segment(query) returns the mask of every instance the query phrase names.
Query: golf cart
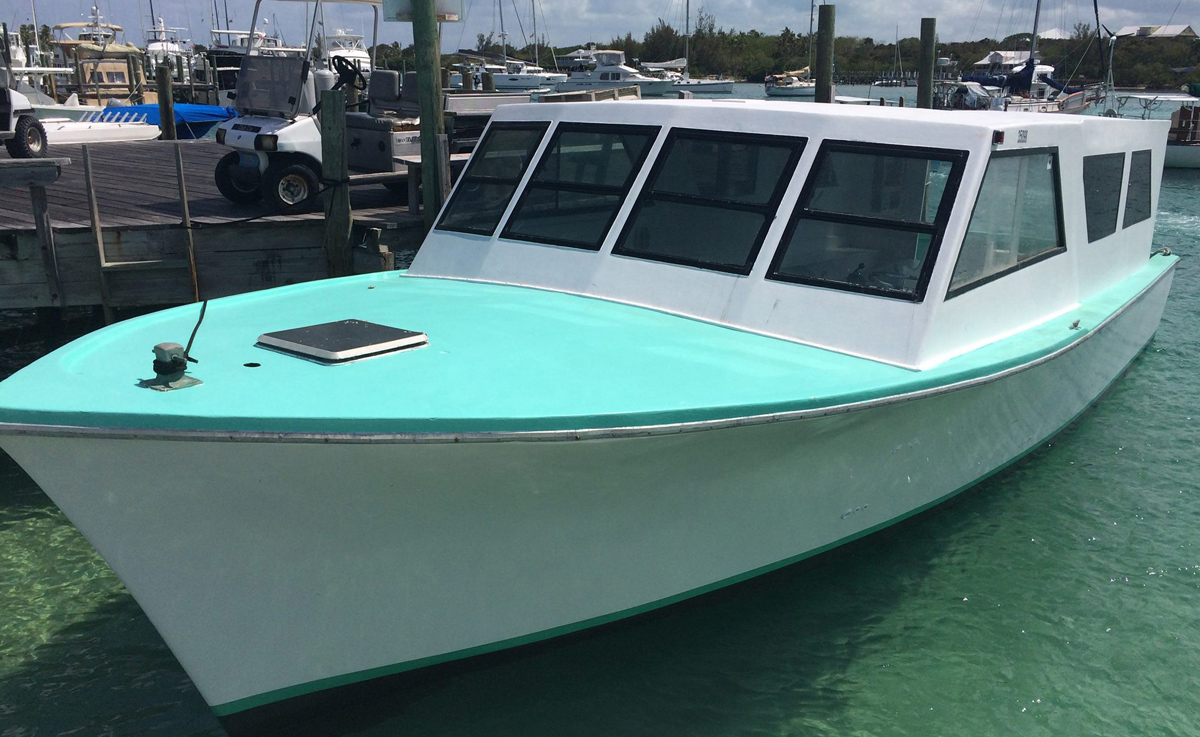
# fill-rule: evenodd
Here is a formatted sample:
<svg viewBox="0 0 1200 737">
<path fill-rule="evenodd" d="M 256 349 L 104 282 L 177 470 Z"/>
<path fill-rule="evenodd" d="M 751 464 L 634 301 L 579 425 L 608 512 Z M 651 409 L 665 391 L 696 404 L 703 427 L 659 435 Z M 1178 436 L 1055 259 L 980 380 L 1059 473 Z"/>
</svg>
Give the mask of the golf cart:
<svg viewBox="0 0 1200 737">
<path fill-rule="evenodd" d="M 374 68 L 381 0 L 317 0 L 312 4 L 306 57 L 271 56 L 268 49 L 252 46 L 242 60 L 232 104 L 241 116 L 220 124 L 216 133 L 217 142 L 233 149 L 218 162 L 215 174 L 217 187 L 227 199 L 241 204 L 264 200 L 276 210 L 307 202 L 320 190 L 322 147 L 318 112 L 324 115 L 335 111 L 318 111 L 321 91 L 350 87 L 366 95 L 360 102 L 348 104 L 345 114 L 347 155 L 352 185 L 357 174 L 375 174 L 368 181 L 378 182 L 398 192 L 407 192 L 406 166 L 398 157 L 421 155 L 415 74 L 408 78 L 402 90 L 399 72 Z M 374 17 L 371 70 L 363 70 L 347 56 L 330 55 L 331 69 L 313 69 L 314 40 L 323 2 L 353 3 L 372 6 Z M 444 102 L 451 153 L 470 149 L 497 104 L 529 101 L 529 94 L 480 94 L 445 95 Z M 252 18 L 257 19 L 262 0 L 256 0 Z"/>
<path fill-rule="evenodd" d="M 46 134 L 43 126 L 34 115 L 33 108 L 26 96 L 16 90 L 17 81 L 12 69 L 7 24 L 0 26 L 0 141 L 3 141 L 10 156 L 14 158 L 40 158 L 46 154 Z"/>
</svg>

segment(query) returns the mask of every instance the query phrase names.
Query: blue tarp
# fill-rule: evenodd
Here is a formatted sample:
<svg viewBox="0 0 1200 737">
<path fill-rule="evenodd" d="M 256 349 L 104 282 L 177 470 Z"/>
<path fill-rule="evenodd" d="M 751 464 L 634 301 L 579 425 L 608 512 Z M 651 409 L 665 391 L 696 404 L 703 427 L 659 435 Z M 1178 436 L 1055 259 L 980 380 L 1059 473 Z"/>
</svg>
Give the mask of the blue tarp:
<svg viewBox="0 0 1200 737">
<path fill-rule="evenodd" d="M 233 108 L 207 105 L 176 103 L 174 107 L 176 127 L 180 138 L 203 138 L 216 125 L 237 115 Z M 160 125 L 159 110 L 158 104 L 144 104 L 140 105 L 112 107 L 105 110 L 102 118 L 130 113 L 145 115 L 146 123 Z"/>
</svg>

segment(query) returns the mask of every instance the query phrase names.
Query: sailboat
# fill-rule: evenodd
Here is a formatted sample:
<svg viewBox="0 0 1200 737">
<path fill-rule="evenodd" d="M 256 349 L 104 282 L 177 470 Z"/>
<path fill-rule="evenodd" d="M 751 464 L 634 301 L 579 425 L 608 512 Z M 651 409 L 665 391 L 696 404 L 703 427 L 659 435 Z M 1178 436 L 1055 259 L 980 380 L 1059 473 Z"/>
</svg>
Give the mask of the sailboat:
<svg viewBox="0 0 1200 737">
<path fill-rule="evenodd" d="M 712 79 L 691 79 L 689 70 L 690 58 L 690 0 L 685 0 L 685 46 L 684 65 L 682 74 L 679 78 L 674 80 L 673 86 L 678 89 L 689 90 L 693 92 L 727 94 L 733 92 L 733 84 L 732 80 Z"/>
<path fill-rule="evenodd" d="M 765 94 L 770 97 L 786 97 L 815 98 L 816 84 L 811 78 L 811 71 L 813 60 L 813 22 L 815 11 L 815 0 L 810 0 L 810 26 L 808 38 L 808 48 L 809 64 L 805 68 L 798 70 L 769 75 L 765 79 Z"/>
<path fill-rule="evenodd" d="M 908 82 L 904 77 L 904 73 L 899 44 L 898 31 L 898 25 L 896 29 L 893 70 L 889 78 L 877 80 L 873 82 L 873 86 L 887 87 L 895 87 L 908 86 Z"/>
</svg>

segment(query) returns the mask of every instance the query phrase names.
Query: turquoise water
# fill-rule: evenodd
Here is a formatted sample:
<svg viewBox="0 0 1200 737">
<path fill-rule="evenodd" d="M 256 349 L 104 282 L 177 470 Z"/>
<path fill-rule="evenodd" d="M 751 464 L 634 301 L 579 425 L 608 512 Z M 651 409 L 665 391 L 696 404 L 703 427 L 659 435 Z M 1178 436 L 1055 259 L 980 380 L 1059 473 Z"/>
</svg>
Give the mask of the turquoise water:
<svg viewBox="0 0 1200 737">
<path fill-rule="evenodd" d="M 1007 472 L 911 522 L 753 584 L 429 686 L 363 713 L 341 731 L 358 735 L 894 735 L 1200 735 L 1200 453 L 1200 287 L 1194 239 L 1200 223 L 1200 172 L 1166 171 L 1155 243 L 1183 255 L 1157 339 L 1104 400 L 1071 428 Z M 221 735 L 220 728 L 165 645 L 111 571 L 30 479 L 0 452 L 0 737 L 55 735 Z M 53 347 L 26 316 L 0 311 L 0 378 Z M 77 334 L 92 326 L 83 316 L 67 326 Z"/>
</svg>

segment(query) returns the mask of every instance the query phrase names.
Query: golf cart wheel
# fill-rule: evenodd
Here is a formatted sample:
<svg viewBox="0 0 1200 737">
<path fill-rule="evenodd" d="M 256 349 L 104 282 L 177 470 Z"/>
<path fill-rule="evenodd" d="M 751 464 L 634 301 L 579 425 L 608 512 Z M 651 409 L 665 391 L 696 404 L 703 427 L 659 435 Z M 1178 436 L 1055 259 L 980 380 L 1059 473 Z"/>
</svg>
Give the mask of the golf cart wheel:
<svg viewBox="0 0 1200 737">
<path fill-rule="evenodd" d="M 318 177 L 310 167 L 300 162 L 290 164 L 272 164 L 267 167 L 262 187 L 262 194 L 267 203 L 275 209 L 296 209 L 315 200 L 319 187 Z"/>
<path fill-rule="evenodd" d="M 231 171 L 237 164 L 239 157 L 238 152 L 230 152 L 220 159 L 215 170 L 215 181 L 218 189 L 223 196 L 232 202 L 242 204 L 250 204 L 258 201 L 263 197 L 256 183 L 246 182 L 243 177 L 237 177 Z"/>
<path fill-rule="evenodd" d="M 40 158 L 45 156 L 47 147 L 46 133 L 42 123 L 32 116 L 26 115 L 19 118 L 15 127 L 14 137 L 5 142 L 10 156 L 14 158 Z"/>
</svg>

